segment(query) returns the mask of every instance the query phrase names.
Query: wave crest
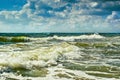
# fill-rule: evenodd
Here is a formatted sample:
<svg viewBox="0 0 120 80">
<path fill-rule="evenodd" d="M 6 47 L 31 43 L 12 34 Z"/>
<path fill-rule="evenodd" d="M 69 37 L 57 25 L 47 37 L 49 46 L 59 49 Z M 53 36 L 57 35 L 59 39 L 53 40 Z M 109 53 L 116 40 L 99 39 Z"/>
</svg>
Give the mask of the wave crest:
<svg viewBox="0 0 120 80">
<path fill-rule="evenodd" d="M 82 39 L 100 39 L 105 38 L 105 37 L 98 34 L 93 34 L 89 35 L 85 35 L 75 36 L 68 36 L 64 37 L 60 36 L 60 37 L 55 35 L 51 38 L 53 39 L 62 40 L 68 41 L 72 41 Z"/>
</svg>

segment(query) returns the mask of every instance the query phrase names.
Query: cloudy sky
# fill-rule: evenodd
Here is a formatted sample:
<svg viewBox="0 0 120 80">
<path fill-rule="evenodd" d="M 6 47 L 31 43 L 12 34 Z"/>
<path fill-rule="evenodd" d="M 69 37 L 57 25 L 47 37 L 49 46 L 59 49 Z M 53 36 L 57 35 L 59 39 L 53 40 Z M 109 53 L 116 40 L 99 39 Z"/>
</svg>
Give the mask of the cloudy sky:
<svg viewBox="0 0 120 80">
<path fill-rule="evenodd" d="M 0 32 L 120 32 L 120 0 L 0 0 Z"/>
</svg>

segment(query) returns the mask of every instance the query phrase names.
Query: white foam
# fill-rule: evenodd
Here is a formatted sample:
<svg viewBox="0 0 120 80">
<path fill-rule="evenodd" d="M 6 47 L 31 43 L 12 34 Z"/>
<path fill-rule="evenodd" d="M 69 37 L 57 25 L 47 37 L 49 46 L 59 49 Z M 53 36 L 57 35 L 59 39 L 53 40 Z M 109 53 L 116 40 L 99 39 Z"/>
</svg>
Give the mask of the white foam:
<svg viewBox="0 0 120 80">
<path fill-rule="evenodd" d="M 106 38 L 98 34 L 93 34 L 91 35 L 85 35 L 75 36 L 65 37 L 61 37 L 55 36 L 54 38 L 62 40 L 70 41 L 74 41 L 76 39 L 97 39 Z"/>
<path fill-rule="evenodd" d="M 50 67 L 49 69 L 48 67 L 49 73 L 46 77 L 24 77 L 21 75 L 17 75 L 13 73 L 4 73 L 0 75 L 0 79 L 5 80 L 6 80 L 6 78 L 16 79 L 23 80 L 28 80 L 26 79 L 35 80 L 73 80 L 72 77 L 76 77 L 74 75 L 70 75 L 66 72 L 72 73 L 79 77 L 85 77 L 91 79 L 95 79 L 95 77 L 90 76 L 81 71 L 75 71 L 77 70 L 74 71 L 66 69 L 55 67 Z M 58 74 L 60 73 L 61 74 L 66 74 L 72 78 L 63 78 L 65 77 L 61 78 L 57 76 L 54 75 Z M 61 72 L 56 72 L 56 70 L 59 70 Z"/>
<path fill-rule="evenodd" d="M 57 65 L 56 59 L 57 60 L 59 55 L 61 54 L 64 55 L 66 54 L 67 57 L 68 53 L 70 58 L 70 56 L 72 57 L 73 55 L 69 55 L 71 54 L 77 53 L 77 47 L 73 45 L 71 45 L 67 43 L 63 43 L 61 44 L 56 45 L 49 47 L 40 47 L 36 49 L 32 50 L 24 51 L 13 51 L 15 50 L 6 53 L 4 52 L 0 53 L 0 65 L 4 66 L 15 67 L 21 67 L 32 68 L 34 66 L 43 67 L 53 65 Z"/>
<path fill-rule="evenodd" d="M 75 77 L 75 76 L 79 78 L 86 78 L 92 80 L 118 80 L 120 79 L 110 78 L 105 78 L 99 77 L 91 76 L 82 71 L 75 70 L 73 71 L 74 70 L 65 69 L 57 67 L 50 67 L 48 68 L 49 74 L 45 77 L 23 77 L 22 75 L 18 75 L 13 73 L 4 73 L 0 74 L 0 80 L 6 80 L 8 78 L 22 80 L 29 80 L 27 79 L 34 80 L 74 80 L 73 77 Z M 61 74 L 66 74 L 72 78 L 63 78 L 65 77 L 61 78 L 57 76 L 54 75 L 58 74 L 60 73 Z M 75 75 L 71 75 L 67 73 L 72 73 Z M 55 71 L 58 70 L 58 72 Z"/>
</svg>

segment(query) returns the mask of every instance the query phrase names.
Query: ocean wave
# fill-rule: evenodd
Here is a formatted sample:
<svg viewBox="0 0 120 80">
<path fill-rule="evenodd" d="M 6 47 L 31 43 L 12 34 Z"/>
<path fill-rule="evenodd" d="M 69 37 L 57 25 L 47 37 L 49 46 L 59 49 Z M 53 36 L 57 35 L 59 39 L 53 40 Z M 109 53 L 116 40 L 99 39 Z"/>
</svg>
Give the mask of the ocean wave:
<svg viewBox="0 0 120 80">
<path fill-rule="evenodd" d="M 49 78 L 45 76 L 50 75 L 50 73 L 49 68 L 51 67 L 58 66 L 60 67 L 61 62 L 66 60 L 67 59 L 75 59 L 79 58 L 80 52 L 78 55 L 78 47 L 77 47 L 66 42 L 62 42 L 64 43 L 60 43 L 49 47 L 50 46 L 46 47 L 39 47 L 33 50 L 23 51 L 15 51 L 13 50 L 14 51 L 4 52 L 0 52 L 0 77 L 3 77 L 3 79 L 25 79 L 25 76 L 27 80 L 29 76 L 30 78 L 31 76 L 30 80 L 31 79 L 35 77 L 39 79 L 38 80 L 42 79 L 42 77 L 46 78 L 44 79 Z M 56 74 L 56 72 L 54 74 L 57 78 L 57 76 L 62 78 L 61 73 Z M 17 44 L 10 44 L 12 45 L 8 45 L 10 46 L 10 50 L 12 50 L 12 48 L 15 48 L 12 46 Z M 52 80 L 56 80 L 53 76 Z M 67 76 L 62 76 L 65 77 Z M 62 79 L 57 79 L 60 80 Z M 52 78 L 52 75 L 51 76 Z"/>
<path fill-rule="evenodd" d="M 26 42 L 30 41 L 27 37 L 23 36 L 17 37 L 4 37 L 0 36 L 0 42 Z"/>
<path fill-rule="evenodd" d="M 72 41 L 82 39 L 99 39 L 106 38 L 98 34 L 93 34 L 91 35 L 84 35 L 76 36 L 72 36 L 66 37 L 68 36 L 64 37 L 60 36 L 60 37 L 55 35 L 54 37 L 53 35 L 53 39 L 63 40 L 68 41 Z"/>
<path fill-rule="evenodd" d="M 16 51 L 16 53 L 13 49 L 13 51 L 7 52 L 6 53 L 2 52 L 0 55 L 0 66 L 14 68 L 12 69 L 21 68 L 26 69 L 30 69 L 34 67 L 38 68 L 36 67 L 40 67 L 39 68 L 50 66 L 53 65 L 57 65 L 57 60 L 61 58 L 59 57 L 63 57 L 60 55 L 64 55 L 65 57 L 65 53 L 69 58 L 71 58 L 74 56 L 68 55 L 76 52 L 77 53 L 76 49 L 79 49 L 76 46 L 68 44 L 69 43 L 60 43 L 62 44 L 52 46 L 50 47 L 41 47 L 37 49 L 26 51 Z M 12 49 L 12 48 L 13 47 L 9 48 Z M 77 55 L 76 57 L 78 57 Z M 13 52 L 14 51 L 14 54 Z"/>
<path fill-rule="evenodd" d="M 57 42 L 57 40 L 61 41 L 59 40 L 64 41 L 72 41 L 84 39 L 104 39 L 105 37 L 98 34 L 90 34 L 92 35 L 87 35 L 73 36 L 60 36 L 54 35 L 53 37 L 49 37 L 39 38 L 30 38 L 30 39 L 35 41 L 36 40 L 41 41 L 39 40 L 43 41 L 47 40 L 45 41 L 50 40 L 56 40 Z"/>
<path fill-rule="evenodd" d="M 90 80 L 115 80 L 120 79 L 119 74 L 120 69 L 119 66 L 119 62 L 120 56 L 119 58 L 120 49 L 119 51 L 120 46 L 120 42 L 116 40 L 111 40 L 111 38 L 107 38 L 98 34 L 94 34 L 90 35 L 70 36 L 58 36 L 39 38 L 25 37 L 25 39 L 30 39 L 30 42 L 25 42 L 10 44 L 4 45 L 0 45 L 0 80 L 14 80 L 12 79 L 25 80 L 29 79 L 32 80 L 50 80 L 48 79 L 55 80 L 74 80 L 72 79 L 79 80 L 85 80 L 83 79 Z M 80 41 L 73 41 L 77 39 L 84 39 Z M 85 39 L 95 39 L 93 40 L 83 40 Z"/>
</svg>

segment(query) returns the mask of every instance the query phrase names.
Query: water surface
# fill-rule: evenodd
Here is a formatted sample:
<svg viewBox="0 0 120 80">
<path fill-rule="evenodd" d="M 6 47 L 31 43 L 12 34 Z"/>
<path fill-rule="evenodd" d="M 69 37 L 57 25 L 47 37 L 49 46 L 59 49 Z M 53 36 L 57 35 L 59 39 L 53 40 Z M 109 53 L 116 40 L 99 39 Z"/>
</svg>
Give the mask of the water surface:
<svg viewBox="0 0 120 80">
<path fill-rule="evenodd" d="M 17 80 L 15 79 L 22 80 L 120 80 L 120 34 L 116 33 L 103 33 L 99 34 L 89 33 L 0 33 L 0 79 L 3 80 Z"/>
</svg>

